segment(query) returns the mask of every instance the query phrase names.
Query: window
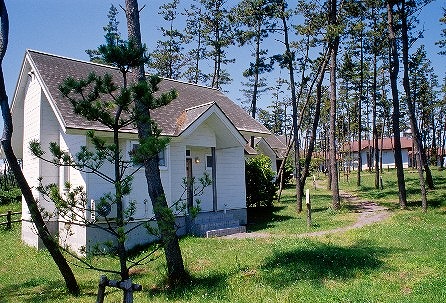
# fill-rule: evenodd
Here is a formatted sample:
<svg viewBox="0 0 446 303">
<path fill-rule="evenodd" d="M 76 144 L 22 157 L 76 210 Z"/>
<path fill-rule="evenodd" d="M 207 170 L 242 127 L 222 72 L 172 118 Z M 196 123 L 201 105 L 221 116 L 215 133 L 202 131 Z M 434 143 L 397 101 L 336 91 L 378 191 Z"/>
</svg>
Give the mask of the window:
<svg viewBox="0 0 446 303">
<path fill-rule="evenodd" d="M 167 167 L 166 152 L 166 148 L 165 148 L 158 153 L 159 161 L 159 166 L 162 167 Z M 131 148 L 129 154 L 131 155 L 136 151 L 139 146 L 139 143 L 133 142 L 131 142 L 130 146 Z"/>
<path fill-rule="evenodd" d="M 190 157 L 191 155 L 191 151 L 190 150 L 186 150 L 186 157 Z"/>
<path fill-rule="evenodd" d="M 63 167 L 64 179 L 64 184 L 69 183 L 70 181 L 70 166 L 67 165 Z"/>
<path fill-rule="evenodd" d="M 206 169 L 212 169 L 213 167 L 213 159 L 212 155 L 206 155 Z"/>
<path fill-rule="evenodd" d="M 66 186 L 69 182 L 70 184 L 70 166 L 66 165 L 67 166 L 61 166 L 62 181 L 63 181 L 62 187 L 65 192 L 67 192 L 69 190 Z"/>
<path fill-rule="evenodd" d="M 165 153 L 165 149 L 161 150 L 158 154 L 159 160 L 159 166 L 165 167 L 167 166 L 166 163 Z"/>
</svg>

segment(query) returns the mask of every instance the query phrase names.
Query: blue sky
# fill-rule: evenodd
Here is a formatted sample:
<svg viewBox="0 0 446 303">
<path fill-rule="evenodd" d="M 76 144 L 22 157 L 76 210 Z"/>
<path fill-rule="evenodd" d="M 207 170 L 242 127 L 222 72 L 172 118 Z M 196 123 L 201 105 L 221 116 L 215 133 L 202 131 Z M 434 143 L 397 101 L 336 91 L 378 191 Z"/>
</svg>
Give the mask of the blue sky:
<svg viewBox="0 0 446 303">
<path fill-rule="evenodd" d="M 89 60 L 84 49 L 93 49 L 103 42 L 103 32 L 102 27 L 108 22 L 107 13 L 111 3 L 117 6 L 124 4 L 124 0 L 78 0 L 74 1 L 62 0 L 6 0 L 10 23 L 10 34 L 8 48 L 3 65 L 8 96 L 12 100 L 21 65 L 26 49 L 32 49 L 83 60 Z M 441 26 L 438 20 L 442 14 L 442 7 L 446 7 L 446 0 L 437 0 L 424 9 L 420 16 L 420 26 L 424 26 L 426 32 L 422 41 L 418 42 L 425 44 L 427 51 L 440 80 L 446 75 L 446 56 L 437 55 L 439 49 L 433 44 L 440 39 Z M 150 50 L 153 49 L 159 36 L 157 29 L 161 24 L 162 18 L 157 14 L 159 5 L 166 1 L 158 0 L 139 0 L 140 6 L 147 5 L 141 13 L 142 38 Z M 234 80 L 234 84 L 225 88 L 232 99 L 236 101 L 240 95 L 240 82 L 244 80 L 241 73 L 250 58 L 246 54 L 244 59 L 228 68 Z M 121 32 L 125 34 L 125 21 L 121 20 Z M 279 49 L 277 44 L 270 47 Z M 240 51 L 235 49 L 233 56 Z M 125 15 L 120 11 L 121 19 Z"/>
</svg>

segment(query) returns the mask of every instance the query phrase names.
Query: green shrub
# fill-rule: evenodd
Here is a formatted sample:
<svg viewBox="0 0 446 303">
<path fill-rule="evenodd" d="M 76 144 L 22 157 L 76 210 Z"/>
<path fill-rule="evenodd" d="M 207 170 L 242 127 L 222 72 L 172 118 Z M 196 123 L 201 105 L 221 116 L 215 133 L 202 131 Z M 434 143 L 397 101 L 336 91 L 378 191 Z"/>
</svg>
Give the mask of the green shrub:
<svg viewBox="0 0 446 303">
<path fill-rule="evenodd" d="M 282 182 L 282 186 L 284 186 L 290 183 L 290 182 L 293 178 L 294 170 L 293 159 L 290 157 L 289 156 L 286 160 L 283 173 Z M 279 184 L 280 180 L 278 179 L 276 183 Z"/>
<path fill-rule="evenodd" d="M 13 188 L 6 191 L 0 190 L 0 205 L 5 205 L 10 204 L 14 202 L 20 201 L 22 195 L 20 189 L 17 188 Z"/>
<path fill-rule="evenodd" d="M 252 206 L 265 206 L 269 207 L 272 206 L 276 191 L 276 187 L 274 182 L 275 174 L 272 170 L 270 159 L 264 155 L 259 155 L 247 160 L 245 173 L 246 179 L 246 199 L 247 207 Z"/>
</svg>

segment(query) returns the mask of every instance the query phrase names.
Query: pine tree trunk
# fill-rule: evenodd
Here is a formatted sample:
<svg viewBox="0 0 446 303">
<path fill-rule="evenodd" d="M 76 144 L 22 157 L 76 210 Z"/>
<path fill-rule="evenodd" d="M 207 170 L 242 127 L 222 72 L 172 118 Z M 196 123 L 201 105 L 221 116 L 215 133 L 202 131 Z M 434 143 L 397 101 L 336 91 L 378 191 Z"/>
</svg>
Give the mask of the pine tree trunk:
<svg viewBox="0 0 446 303">
<path fill-rule="evenodd" d="M 391 2 L 387 1 L 388 32 L 390 48 L 390 62 L 389 67 L 393 106 L 392 123 L 392 127 L 394 135 L 394 152 L 395 164 L 397 172 L 398 189 L 400 208 L 406 208 L 407 202 L 407 197 L 405 185 L 403 165 L 402 159 L 399 123 L 400 114 L 399 103 L 398 89 L 397 85 L 399 65 L 396 38 L 394 28 L 393 14 L 394 14 Z"/>
<path fill-rule="evenodd" d="M 402 14 L 401 18 L 402 26 L 401 30 L 402 34 L 402 42 L 403 64 L 404 69 L 403 84 L 406 96 L 406 102 L 408 106 L 409 115 L 411 128 L 415 141 L 417 166 L 419 177 L 420 188 L 422 197 L 422 205 L 423 211 L 427 211 L 427 195 L 425 185 L 425 181 L 423 171 L 423 167 L 425 167 L 426 173 L 430 171 L 429 167 L 427 163 L 423 163 L 423 155 L 424 151 L 420 133 L 418 127 L 415 114 L 415 109 L 412 100 L 410 88 L 409 71 L 408 52 L 409 48 L 408 33 L 407 17 L 406 4 L 404 0 L 402 2 Z"/>
<path fill-rule="evenodd" d="M 330 154 L 329 155 L 331 178 L 332 202 L 332 208 L 335 210 L 339 210 L 341 206 L 340 201 L 338 176 L 336 145 L 336 104 L 337 100 L 336 93 L 336 80 L 337 55 L 339 44 L 339 34 L 332 34 L 335 36 L 329 37 L 330 61 L 330 117 L 329 122 L 330 126 L 329 135 Z M 330 0 L 330 13 L 329 16 L 331 26 L 337 26 L 337 0 Z"/>
<path fill-rule="evenodd" d="M 377 113 L 377 56 L 375 50 L 373 57 L 373 85 L 372 83 L 373 98 L 372 122 L 373 144 L 374 148 L 375 184 L 375 188 L 379 190 L 380 184 L 380 179 L 379 158 L 379 154 L 378 135 L 378 131 L 376 123 Z"/>
<path fill-rule="evenodd" d="M 358 110 L 358 159 L 357 182 L 358 188 L 361 184 L 362 161 L 361 152 L 362 146 L 362 101 L 364 97 L 363 95 L 364 77 L 363 64 L 364 66 L 363 43 L 363 34 L 361 30 L 360 51 L 360 85 L 359 90 L 358 107 L 357 112 Z"/>
<path fill-rule="evenodd" d="M 290 85 L 291 93 L 291 99 L 293 111 L 292 116 L 293 133 L 294 149 L 294 161 L 296 172 L 296 209 L 299 214 L 302 210 L 302 195 L 300 183 L 301 182 L 300 173 L 301 175 L 301 170 L 299 158 L 299 148 L 297 114 L 297 101 L 295 88 L 294 73 L 293 57 L 290 48 L 288 34 L 288 28 L 286 20 L 285 7 L 284 0 L 281 3 L 281 17 L 283 25 L 284 35 L 284 42 L 286 50 L 285 53 L 285 58 L 289 72 Z"/>
<path fill-rule="evenodd" d="M 255 39 L 255 43 L 256 47 L 255 52 L 255 61 L 254 76 L 253 91 L 251 103 L 251 115 L 254 119 L 256 118 L 257 108 L 258 87 L 259 83 L 259 72 L 260 52 L 260 33 Z M 259 27 L 260 27 L 260 23 L 259 22 Z M 260 28 L 257 29 L 260 31 Z"/>
<path fill-rule="evenodd" d="M 184 266 L 178 239 L 176 233 L 174 216 L 165 214 L 168 206 L 160 176 L 157 156 L 144 161 L 144 166 L 148 189 L 149 194 L 155 215 L 161 235 L 161 239 L 163 243 L 167 266 L 169 279 L 173 284 L 177 281 L 183 281 L 187 275 Z M 141 38 L 139 12 L 137 0 L 126 0 L 126 13 L 129 39 L 133 39 L 137 47 L 142 47 Z M 153 136 L 151 125 L 147 119 L 138 119 L 137 122 L 138 135 L 140 140 L 145 140 Z M 149 108 L 137 99 L 135 105 L 137 113 L 142 113 L 145 115 L 150 115 Z M 138 81 L 146 81 L 145 77 L 144 66 L 141 66 L 137 72 Z"/>
<path fill-rule="evenodd" d="M 39 236 L 45 246 L 56 264 L 65 281 L 66 286 L 69 292 L 74 295 L 78 295 L 80 290 L 75 277 L 70 267 L 62 253 L 57 243 L 48 230 L 29 186 L 24 176 L 20 166 L 14 153 L 11 144 L 13 129 L 12 119 L 9 107 L 6 91 L 2 66 L 3 59 L 6 52 L 9 32 L 9 24 L 6 6 L 3 0 L 0 1 L 0 16 L 1 20 L 0 39 L 0 102 L 2 114 L 4 121 L 4 130 L 1 142 L 6 158 L 21 190 L 28 207 L 30 214 Z"/>
<path fill-rule="evenodd" d="M 304 190 L 304 186 L 306 181 L 306 176 L 309 174 L 311 161 L 316 139 L 317 131 L 319 124 L 321 110 L 322 98 L 322 86 L 324 78 L 326 68 L 328 61 L 329 53 L 327 52 L 324 56 L 320 66 L 318 70 L 317 78 L 316 91 L 316 101 L 314 117 L 311 132 L 309 145 L 307 154 L 305 160 L 302 176 L 301 188 L 301 192 L 305 191 Z"/>
<path fill-rule="evenodd" d="M 408 103 L 409 113 L 410 119 L 413 126 L 412 132 L 420 155 L 421 161 L 420 165 L 424 168 L 426 175 L 426 181 L 428 185 L 429 189 L 434 189 L 434 184 L 433 179 L 422 140 L 422 137 L 419 129 L 416 120 L 415 110 L 410 95 L 410 87 L 408 71 L 408 55 L 409 45 L 408 30 L 406 5 L 406 1 L 404 0 L 402 2 L 403 17 L 402 15 L 402 42 L 403 46 L 402 48 L 403 56 L 404 74 L 403 85 L 407 96 L 406 101 Z"/>
<path fill-rule="evenodd" d="M 116 204 L 116 223 L 118 229 L 125 229 L 124 216 L 124 211 L 122 190 L 121 183 L 121 163 L 120 159 L 119 136 L 119 130 L 118 126 L 120 117 L 121 116 L 122 108 L 120 107 L 117 111 L 115 118 L 115 126 L 113 130 L 114 134 L 114 147 L 114 167 L 115 181 L 114 188 L 115 186 Z M 125 241 L 118 236 L 117 242 L 118 254 L 120 266 L 120 273 L 122 281 L 129 279 L 129 271 L 127 265 L 127 250 L 125 246 Z"/>
</svg>

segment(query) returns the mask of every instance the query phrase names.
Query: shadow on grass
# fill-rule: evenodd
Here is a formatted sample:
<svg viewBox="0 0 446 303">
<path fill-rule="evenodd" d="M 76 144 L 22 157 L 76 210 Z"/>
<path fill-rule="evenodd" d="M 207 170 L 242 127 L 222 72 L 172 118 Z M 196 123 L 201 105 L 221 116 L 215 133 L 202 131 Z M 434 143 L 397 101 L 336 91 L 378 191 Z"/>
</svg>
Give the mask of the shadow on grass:
<svg viewBox="0 0 446 303">
<path fill-rule="evenodd" d="M 249 231 L 257 231 L 265 229 L 274 226 L 274 223 L 286 221 L 294 218 L 290 216 L 276 214 L 287 207 L 249 207 L 248 210 L 248 226 Z"/>
<path fill-rule="evenodd" d="M 164 295 L 169 300 L 177 300 L 182 299 L 189 298 L 196 295 L 200 296 L 204 295 L 216 298 L 226 296 L 227 274 L 217 273 L 199 277 L 191 277 L 189 282 L 184 284 L 173 287 L 167 288 L 162 286 L 160 287 L 154 287 L 147 292 L 149 298 L 159 297 L 160 295 Z"/>
<path fill-rule="evenodd" d="M 370 246 L 365 243 L 361 243 L 348 247 L 337 246 L 320 243 L 311 243 L 312 247 L 282 252 L 276 252 L 272 257 L 268 258 L 262 267 L 264 279 L 276 287 L 286 287 L 300 280 L 311 280 L 317 283 L 323 284 L 326 280 L 340 280 L 353 279 L 359 273 L 368 273 L 380 268 L 385 264 L 379 259 L 392 252 L 385 248 Z"/>
<path fill-rule="evenodd" d="M 67 291 L 63 282 L 64 281 L 48 281 L 48 280 L 30 277 L 28 280 L 20 284 L 17 284 L 5 286 L 0 286 L 0 302 L 28 302 L 32 303 L 57 302 L 63 302 L 65 298 L 70 296 Z"/>
</svg>

